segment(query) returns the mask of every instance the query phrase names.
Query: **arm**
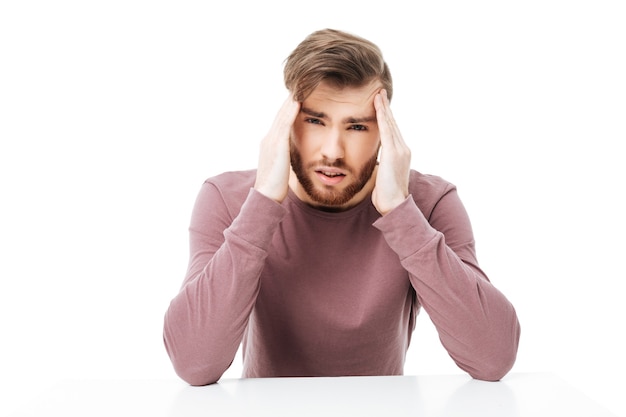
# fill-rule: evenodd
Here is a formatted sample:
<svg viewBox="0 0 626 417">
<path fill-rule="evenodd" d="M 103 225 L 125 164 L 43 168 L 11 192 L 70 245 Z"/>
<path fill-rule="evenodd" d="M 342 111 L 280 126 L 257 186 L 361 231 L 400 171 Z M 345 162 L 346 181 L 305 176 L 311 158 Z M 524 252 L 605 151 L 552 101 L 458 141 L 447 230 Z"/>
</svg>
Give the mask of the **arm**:
<svg viewBox="0 0 626 417">
<path fill-rule="evenodd" d="M 190 261 L 187 273 L 180 292 L 172 301 L 165 315 L 164 340 L 167 351 L 178 375 L 192 385 L 203 385 L 216 382 L 231 364 L 240 344 L 259 289 L 259 279 L 273 234 L 284 215 L 283 207 L 252 189 L 236 218 L 230 223 L 228 209 L 214 185 L 205 182 L 195 204 L 190 227 Z"/>
<path fill-rule="evenodd" d="M 259 290 L 259 280 L 273 235 L 285 214 L 285 210 L 280 204 L 287 194 L 289 173 L 289 133 L 300 105 L 289 96 L 278 113 L 270 130 L 261 143 L 258 167 L 254 185 L 238 213 L 225 202 L 220 190 L 210 183 L 205 183 L 194 208 L 190 229 L 190 258 L 189 267 L 181 291 L 173 300 L 165 316 L 164 333 L 164 342 L 176 371 L 181 378 L 193 385 L 202 385 L 216 382 L 230 365 L 240 344 Z"/>
<path fill-rule="evenodd" d="M 419 301 L 431 318 L 437 329 L 442 343 L 458 366 L 477 379 L 498 380 L 510 370 L 515 360 L 519 341 L 520 327 L 514 308 L 504 296 L 492 285 L 478 266 L 475 255 L 473 234 L 468 216 L 454 188 L 450 187 L 442 192 L 427 220 L 417 206 L 414 199 L 409 197 L 410 152 L 402 137 L 391 112 L 385 91 L 381 90 L 374 100 L 381 139 L 381 155 L 372 202 L 383 217 L 373 224 L 382 231 L 390 247 L 399 255 L 402 265 L 408 272 Z"/>
<path fill-rule="evenodd" d="M 399 255 L 402 265 L 408 272 L 419 301 L 435 325 L 443 345 L 458 366 L 476 379 L 489 380 L 499 380 L 509 371 L 515 362 L 519 340 L 520 328 L 514 308 L 501 292 L 494 287 L 478 266 L 475 254 L 472 229 L 466 212 L 454 188 L 450 187 L 438 202 L 427 220 L 411 197 L 387 215 L 379 219 L 375 224 L 383 233 L 391 248 Z"/>
</svg>

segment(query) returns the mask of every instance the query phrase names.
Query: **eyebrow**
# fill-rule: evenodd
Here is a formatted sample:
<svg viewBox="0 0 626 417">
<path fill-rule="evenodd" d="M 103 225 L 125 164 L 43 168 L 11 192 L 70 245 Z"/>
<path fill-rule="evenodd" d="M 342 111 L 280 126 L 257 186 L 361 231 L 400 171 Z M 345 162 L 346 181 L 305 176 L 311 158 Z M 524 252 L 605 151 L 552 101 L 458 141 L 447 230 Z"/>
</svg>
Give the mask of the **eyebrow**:
<svg viewBox="0 0 626 417">
<path fill-rule="evenodd" d="M 375 114 L 374 116 L 358 117 L 348 117 L 342 120 L 343 123 L 348 124 L 376 122 L 377 120 Z M 301 112 L 316 118 L 324 119 L 328 119 L 328 116 L 322 112 L 318 112 L 306 107 L 302 107 Z"/>
</svg>

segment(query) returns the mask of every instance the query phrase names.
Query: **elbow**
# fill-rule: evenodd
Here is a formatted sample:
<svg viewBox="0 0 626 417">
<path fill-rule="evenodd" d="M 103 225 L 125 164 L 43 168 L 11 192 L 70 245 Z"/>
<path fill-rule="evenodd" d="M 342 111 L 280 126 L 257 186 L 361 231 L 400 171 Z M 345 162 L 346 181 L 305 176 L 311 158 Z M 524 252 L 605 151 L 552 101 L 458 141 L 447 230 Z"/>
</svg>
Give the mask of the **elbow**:
<svg viewBox="0 0 626 417">
<path fill-rule="evenodd" d="M 215 383 L 221 378 L 225 370 L 219 370 L 219 367 L 213 366 L 209 363 L 189 357 L 174 355 L 172 353 L 168 352 L 175 372 L 181 379 L 190 385 L 195 386 L 203 386 Z"/>
<path fill-rule="evenodd" d="M 164 342 L 166 350 L 174 369 L 175 373 L 185 382 L 193 386 L 200 386 L 209 385 L 217 382 L 228 367 L 223 367 L 217 366 L 198 352 L 180 347 L 177 348 L 174 344 L 168 342 L 168 338 L 164 336 Z"/>
<path fill-rule="evenodd" d="M 469 374 L 474 379 L 485 381 L 500 381 L 512 368 L 516 359 L 516 354 L 499 351 L 497 354 L 491 354 L 483 357 L 479 360 L 460 361 L 455 359 L 457 366 Z"/>
<path fill-rule="evenodd" d="M 489 353 L 482 356 L 482 358 L 478 363 L 474 363 L 472 367 L 462 367 L 469 373 L 472 378 L 487 381 L 499 381 L 512 369 L 516 361 L 519 343 L 520 331 L 519 325 L 517 325 L 512 337 L 506 342 L 494 345 L 495 349 L 490 349 Z"/>
<path fill-rule="evenodd" d="M 197 370 L 190 367 L 177 367 L 175 364 L 175 370 L 177 374 L 181 379 L 187 383 L 192 386 L 203 386 L 213 384 L 217 382 L 220 378 L 222 374 L 220 373 L 213 373 L 207 372 L 203 370 Z"/>
<path fill-rule="evenodd" d="M 497 360 L 487 361 L 476 368 L 466 369 L 470 376 L 474 379 L 485 381 L 493 381 L 493 382 L 501 380 L 512 368 L 516 358 L 505 360 Z"/>
<path fill-rule="evenodd" d="M 520 336 L 520 328 L 519 323 L 515 317 L 514 323 L 505 330 L 498 332 L 493 332 L 489 335 L 483 336 L 480 340 L 472 349 L 461 351 L 451 355 L 457 366 L 466 372 L 474 379 L 486 381 L 499 381 L 512 369 L 516 361 Z"/>
</svg>

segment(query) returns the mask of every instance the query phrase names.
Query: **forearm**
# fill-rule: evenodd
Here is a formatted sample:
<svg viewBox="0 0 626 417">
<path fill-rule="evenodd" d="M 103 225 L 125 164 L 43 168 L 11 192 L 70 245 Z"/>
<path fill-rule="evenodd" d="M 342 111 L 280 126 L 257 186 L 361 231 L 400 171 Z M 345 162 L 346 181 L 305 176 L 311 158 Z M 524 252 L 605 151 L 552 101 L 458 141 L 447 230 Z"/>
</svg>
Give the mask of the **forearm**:
<svg viewBox="0 0 626 417">
<path fill-rule="evenodd" d="M 223 243 L 211 256 L 201 237 L 192 234 L 191 243 L 192 253 L 189 272 L 181 291 L 172 301 L 165 316 L 164 333 L 165 345 L 177 373 L 191 385 L 203 385 L 217 381 L 232 362 L 241 341 L 259 289 L 259 279 L 273 234 L 282 217 L 282 207 L 252 192 L 236 218 L 223 233 Z"/>
<path fill-rule="evenodd" d="M 467 237 L 467 245 L 458 244 L 457 236 L 451 237 L 454 242 L 454 250 L 446 242 L 446 236 L 431 226 L 409 198 L 398 211 L 379 225 L 392 249 L 399 255 L 402 265 L 408 272 L 419 301 L 435 325 L 442 343 L 457 364 L 475 378 L 487 380 L 498 380 L 507 373 L 515 361 L 519 337 L 519 325 L 514 308 L 501 292 L 496 289 L 478 267 L 475 258 L 471 233 Z"/>
<path fill-rule="evenodd" d="M 509 371 L 515 362 L 519 337 L 519 325 L 514 308 L 504 295 L 485 278 L 480 271 L 460 260 L 445 244 L 443 236 L 439 235 L 419 252 L 403 260 L 404 267 L 410 272 L 411 281 L 417 293 L 419 301 L 437 328 L 441 342 L 458 366 L 475 378 L 486 380 L 499 380 Z"/>
</svg>

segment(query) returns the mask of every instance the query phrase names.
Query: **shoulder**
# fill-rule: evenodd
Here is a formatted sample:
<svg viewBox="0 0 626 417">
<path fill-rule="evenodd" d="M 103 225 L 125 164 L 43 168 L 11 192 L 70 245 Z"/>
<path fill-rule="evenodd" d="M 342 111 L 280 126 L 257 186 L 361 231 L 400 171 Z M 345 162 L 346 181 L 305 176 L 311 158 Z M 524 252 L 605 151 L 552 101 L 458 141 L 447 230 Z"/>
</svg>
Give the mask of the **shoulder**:
<svg viewBox="0 0 626 417">
<path fill-rule="evenodd" d="M 201 188 L 197 201 L 197 205 L 203 210 L 220 210 L 220 207 L 225 208 L 232 217 L 239 211 L 254 184 L 256 176 L 256 170 L 246 170 L 244 171 L 230 171 L 219 174 L 206 179 Z"/>
<path fill-rule="evenodd" d="M 428 219 L 430 214 L 439 201 L 446 195 L 456 191 L 456 186 L 438 175 L 426 174 L 413 170 L 410 173 L 409 192 L 413 198 L 416 204 Z"/>
<path fill-rule="evenodd" d="M 409 187 L 429 193 L 445 193 L 452 189 L 456 188 L 455 185 L 441 177 L 436 175 L 422 173 L 415 170 L 410 170 L 410 178 Z"/>
<path fill-rule="evenodd" d="M 256 170 L 231 171 L 225 172 L 209 178 L 205 180 L 205 184 L 212 184 L 215 188 L 231 193 L 245 192 L 243 193 L 247 195 L 248 191 L 254 184 L 256 176 Z"/>
</svg>

